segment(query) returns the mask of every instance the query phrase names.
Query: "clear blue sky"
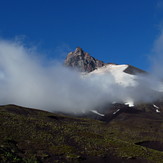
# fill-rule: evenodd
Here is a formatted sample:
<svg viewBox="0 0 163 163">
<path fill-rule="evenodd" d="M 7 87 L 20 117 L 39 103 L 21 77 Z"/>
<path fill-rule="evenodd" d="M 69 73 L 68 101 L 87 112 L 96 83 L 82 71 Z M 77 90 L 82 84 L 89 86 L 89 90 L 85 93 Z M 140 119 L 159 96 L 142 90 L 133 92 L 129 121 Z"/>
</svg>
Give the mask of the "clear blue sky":
<svg viewBox="0 0 163 163">
<path fill-rule="evenodd" d="M 159 25 L 161 24 L 163 16 L 163 2 L 159 0 L 0 0 L 0 37 L 7 39 L 12 39 L 17 36 L 25 36 L 27 44 L 37 45 L 40 50 L 46 53 L 51 57 L 60 58 L 59 51 L 72 50 L 79 46 L 96 58 L 97 58 L 106 62 L 112 62 L 121 64 L 124 63 L 128 63 L 143 69 L 148 69 L 148 56 L 151 52 L 154 42 L 159 34 Z"/>
</svg>

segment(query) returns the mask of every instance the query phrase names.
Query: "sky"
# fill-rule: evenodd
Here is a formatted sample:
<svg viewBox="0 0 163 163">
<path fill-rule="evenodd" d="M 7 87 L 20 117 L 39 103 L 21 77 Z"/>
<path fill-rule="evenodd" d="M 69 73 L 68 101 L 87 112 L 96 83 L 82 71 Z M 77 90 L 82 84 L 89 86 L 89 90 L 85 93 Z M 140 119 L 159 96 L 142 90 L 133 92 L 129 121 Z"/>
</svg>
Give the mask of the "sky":
<svg viewBox="0 0 163 163">
<path fill-rule="evenodd" d="M 39 52 L 45 55 L 49 59 L 55 58 L 59 60 L 63 60 L 68 52 L 73 51 L 76 47 L 80 47 L 94 57 L 105 62 L 108 62 L 120 64 L 130 64 L 145 70 L 148 70 L 150 65 L 150 57 L 153 52 L 154 46 L 161 34 L 163 21 L 163 0 L 45 0 L 0 0 L 0 38 L 10 40 L 20 40 L 27 46 L 32 47 L 36 47 Z"/>
</svg>

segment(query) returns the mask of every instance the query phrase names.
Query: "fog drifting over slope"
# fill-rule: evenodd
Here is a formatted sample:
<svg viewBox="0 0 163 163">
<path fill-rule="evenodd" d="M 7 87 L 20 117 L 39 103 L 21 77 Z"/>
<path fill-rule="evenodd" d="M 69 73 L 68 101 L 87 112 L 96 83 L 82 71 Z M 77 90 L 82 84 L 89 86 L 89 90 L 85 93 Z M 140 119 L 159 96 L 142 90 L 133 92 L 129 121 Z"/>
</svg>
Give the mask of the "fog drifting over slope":
<svg viewBox="0 0 163 163">
<path fill-rule="evenodd" d="M 124 87 L 116 83 L 113 75 L 109 74 L 105 75 L 93 76 L 86 78 L 81 78 L 80 72 L 76 72 L 65 67 L 57 62 L 49 63 L 44 63 L 45 61 L 39 58 L 39 55 L 34 51 L 28 48 L 26 48 L 20 43 L 2 40 L 0 42 L 0 104 L 14 104 L 28 107 L 32 107 L 50 111 L 56 111 L 73 112 L 78 113 L 83 112 L 97 108 L 107 103 L 118 102 L 123 102 L 133 100 L 137 103 L 140 102 L 150 102 L 154 101 L 158 99 L 160 95 L 155 93 L 151 88 L 154 89 L 160 84 L 157 79 L 152 77 L 146 76 L 139 76 L 136 80 L 140 82 L 137 86 L 133 87 Z"/>
<path fill-rule="evenodd" d="M 156 76 L 162 79 L 163 79 L 163 62 L 162 64 L 163 60 L 163 29 L 161 29 L 160 32 L 160 34 L 158 38 L 154 41 L 153 53 L 154 54 L 150 56 L 151 62 L 151 72 Z"/>
</svg>

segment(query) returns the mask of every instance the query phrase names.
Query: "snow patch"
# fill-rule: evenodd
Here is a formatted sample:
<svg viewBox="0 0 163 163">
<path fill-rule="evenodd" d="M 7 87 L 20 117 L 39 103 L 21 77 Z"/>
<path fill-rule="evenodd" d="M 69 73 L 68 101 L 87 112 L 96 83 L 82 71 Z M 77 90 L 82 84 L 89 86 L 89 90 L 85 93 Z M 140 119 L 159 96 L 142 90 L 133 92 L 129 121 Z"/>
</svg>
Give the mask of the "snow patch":
<svg viewBox="0 0 163 163">
<path fill-rule="evenodd" d="M 119 108 L 118 110 L 113 113 L 114 115 L 118 113 L 120 110 Z"/>
<path fill-rule="evenodd" d="M 160 108 L 154 104 L 153 105 L 154 107 L 158 109 Z"/>
<path fill-rule="evenodd" d="M 159 113 L 160 113 L 159 108 L 159 107 L 154 104 L 153 103 L 153 107 L 157 108 L 156 109 L 156 112 Z"/>
<path fill-rule="evenodd" d="M 105 115 L 100 113 L 95 110 L 92 110 L 90 111 L 96 114 L 101 116 L 105 116 Z"/>
<path fill-rule="evenodd" d="M 129 101 L 124 104 L 127 105 L 130 107 L 134 107 L 134 102 L 133 101 Z"/>
<path fill-rule="evenodd" d="M 124 87 L 132 86 L 136 86 L 138 84 L 136 80 L 137 77 L 134 75 L 128 74 L 123 71 L 128 68 L 128 65 L 120 65 L 108 64 L 108 65 L 101 67 L 85 75 L 87 76 L 84 77 L 90 77 L 99 75 L 103 75 L 110 74 L 114 79 L 116 83 L 123 86 Z M 107 82 L 106 84 L 108 84 Z"/>
<path fill-rule="evenodd" d="M 160 112 L 157 108 L 156 111 L 157 113 L 161 113 Z"/>
</svg>

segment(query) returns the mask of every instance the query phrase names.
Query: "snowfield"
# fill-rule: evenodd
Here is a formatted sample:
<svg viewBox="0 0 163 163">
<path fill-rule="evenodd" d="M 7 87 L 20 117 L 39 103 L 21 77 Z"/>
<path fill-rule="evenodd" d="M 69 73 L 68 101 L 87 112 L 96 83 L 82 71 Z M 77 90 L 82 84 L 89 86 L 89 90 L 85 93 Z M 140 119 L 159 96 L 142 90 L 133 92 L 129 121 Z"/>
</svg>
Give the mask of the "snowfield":
<svg viewBox="0 0 163 163">
<path fill-rule="evenodd" d="M 88 80 L 91 84 L 100 88 L 99 90 L 101 90 L 104 92 L 106 92 L 106 96 L 110 97 L 110 99 L 112 99 L 111 103 L 116 100 L 117 102 L 124 103 L 124 104 L 129 106 L 130 107 L 134 107 L 135 104 L 142 100 L 144 101 L 142 102 L 148 102 L 155 99 L 153 98 L 158 92 L 158 94 L 163 92 L 163 83 L 157 79 L 151 77 L 151 76 L 144 74 L 137 74 L 127 73 L 124 71 L 128 68 L 130 68 L 129 65 L 123 64 L 124 65 L 108 64 L 93 71 L 89 73 L 83 73 L 81 74 L 82 78 Z M 116 98 L 118 97 L 119 99 Z"/>
<path fill-rule="evenodd" d="M 136 76 L 134 75 L 128 74 L 123 71 L 128 68 L 128 65 L 119 65 L 109 64 L 105 66 L 104 66 L 93 71 L 88 74 L 88 76 L 99 75 L 104 75 L 108 74 L 112 76 L 117 84 L 119 84 L 125 87 L 132 86 L 136 86 L 137 84 L 136 80 L 135 82 Z"/>
</svg>

